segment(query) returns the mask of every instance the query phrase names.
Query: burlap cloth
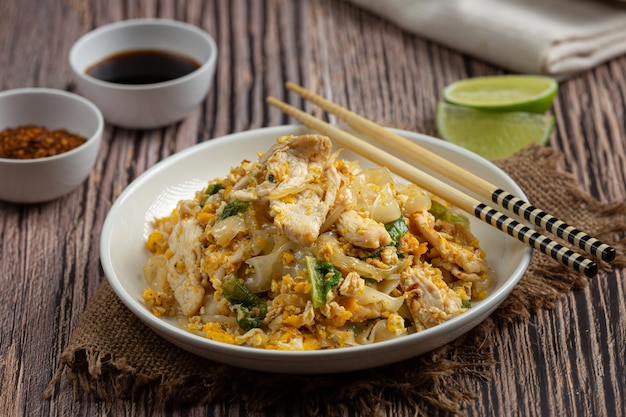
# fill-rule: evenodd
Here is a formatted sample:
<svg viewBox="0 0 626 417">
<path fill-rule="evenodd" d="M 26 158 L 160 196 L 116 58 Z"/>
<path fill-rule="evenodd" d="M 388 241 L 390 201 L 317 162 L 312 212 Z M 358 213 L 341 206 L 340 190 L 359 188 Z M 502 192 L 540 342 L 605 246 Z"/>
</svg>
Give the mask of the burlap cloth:
<svg viewBox="0 0 626 417">
<path fill-rule="evenodd" d="M 376 415 L 390 402 L 401 403 L 419 415 L 439 410 L 443 414 L 462 414 L 463 406 L 474 397 L 462 383 L 462 378 L 480 378 L 486 380 L 494 376 L 495 368 L 491 342 L 494 335 L 507 323 L 528 319 L 535 311 L 556 307 L 560 297 L 587 284 L 587 279 L 548 257 L 536 252 L 527 272 L 512 293 L 490 317 L 466 335 L 432 352 L 384 368 L 332 375 L 285 375 L 256 372 L 217 363 L 197 357 L 166 342 L 146 327 L 121 303 L 105 280 L 88 306 L 72 335 L 57 372 L 43 395 L 52 398 L 57 390 L 73 387 L 76 400 L 88 394 L 104 401 L 124 398 L 130 401 L 144 394 L 172 406 L 176 403 L 209 403 L 225 407 L 236 402 L 247 411 L 270 410 L 283 401 L 293 401 L 306 414 L 331 416 L 340 414 L 348 408 L 361 415 Z M 618 251 L 618 257 L 612 266 L 601 264 L 601 269 L 605 271 L 612 267 L 621 268 L 626 265 L 623 234 L 626 230 L 626 202 L 601 204 L 579 188 L 574 178 L 562 169 L 562 156 L 550 148 L 535 145 L 525 149 L 513 157 L 497 162 L 524 190 L 530 202 L 608 243 L 613 243 Z M 62 384 L 63 375 L 70 383 Z"/>
</svg>

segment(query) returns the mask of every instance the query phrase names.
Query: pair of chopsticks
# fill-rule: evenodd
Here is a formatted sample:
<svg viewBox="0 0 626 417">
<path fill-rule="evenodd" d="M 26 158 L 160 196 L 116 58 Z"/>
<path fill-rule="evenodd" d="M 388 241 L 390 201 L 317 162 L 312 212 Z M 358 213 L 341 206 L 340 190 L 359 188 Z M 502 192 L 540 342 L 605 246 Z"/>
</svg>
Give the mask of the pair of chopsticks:
<svg viewBox="0 0 626 417">
<path fill-rule="evenodd" d="M 538 226 L 578 247 L 591 255 L 608 262 L 614 261 L 616 254 L 615 249 L 537 208 L 527 202 L 473 174 L 415 143 L 376 124 L 289 81 L 285 87 L 319 106 L 357 131 L 361 132 L 434 171 Z M 312 129 L 331 137 L 343 146 L 390 170 L 485 222 L 579 272 L 589 277 L 596 276 L 598 269 L 597 264 L 570 249 L 455 188 L 424 172 L 412 165 L 337 127 L 316 118 L 273 97 L 268 97 L 267 102 Z"/>
</svg>

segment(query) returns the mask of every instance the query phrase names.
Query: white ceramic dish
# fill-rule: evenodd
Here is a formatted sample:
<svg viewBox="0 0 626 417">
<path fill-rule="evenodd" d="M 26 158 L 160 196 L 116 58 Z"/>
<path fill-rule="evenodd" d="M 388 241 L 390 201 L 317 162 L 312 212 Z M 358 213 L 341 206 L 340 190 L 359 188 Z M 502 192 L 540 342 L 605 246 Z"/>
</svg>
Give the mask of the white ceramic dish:
<svg viewBox="0 0 626 417">
<path fill-rule="evenodd" d="M 0 200 L 21 203 L 39 203 L 55 199 L 70 192 L 86 180 L 94 166 L 101 146 L 104 124 L 103 116 L 95 105 L 83 97 L 66 91 L 46 88 L 21 88 L 0 92 L 0 131 L 27 125 L 34 125 L 53 130 L 62 129 L 84 137 L 88 140 L 76 148 L 60 154 L 43 158 L 27 159 L 16 159 L 0 158 Z"/>
<path fill-rule="evenodd" d="M 179 199 L 191 197 L 211 179 L 225 175 L 231 166 L 238 165 L 243 159 L 256 160 L 256 152 L 268 150 L 278 136 L 308 132 L 305 128 L 298 126 L 283 126 L 255 130 L 234 134 L 200 144 L 180 152 L 155 165 L 130 184 L 113 205 L 104 223 L 101 239 L 101 260 L 105 274 L 115 292 L 129 309 L 143 322 L 164 338 L 184 349 L 203 357 L 240 367 L 263 371 L 289 373 L 331 373 L 370 368 L 395 362 L 427 352 L 455 339 L 481 322 L 499 305 L 521 278 L 530 261 L 531 250 L 523 244 L 479 220 L 472 219 L 472 229 L 479 238 L 488 255 L 488 259 L 498 276 L 496 287 L 484 301 L 474 303 L 472 309 L 462 315 L 436 327 L 401 338 L 365 346 L 319 351 L 275 351 L 230 345 L 209 340 L 192 334 L 179 328 L 174 321 L 155 317 L 143 304 L 141 294 L 146 285 L 142 276 L 142 268 L 149 255 L 143 244 L 151 230 L 151 220 L 155 217 L 169 214 Z M 444 141 L 405 131 L 396 131 L 511 192 L 523 197 L 522 191 L 504 172 L 489 162 L 465 150 Z M 342 159 L 357 159 L 353 152 L 343 151 Z"/>
<path fill-rule="evenodd" d="M 179 121 L 195 109 L 205 98 L 212 83 L 217 61 L 217 45 L 210 35 L 196 26 L 175 20 L 147 18 L 126 20 L 106 25 L 87 33 L 77 40 L 70 51 L 69 61 L 76 78 L 79 93 L 93 101 L 101 110 L 107 122 L 123 127 L 144 129 L 160 127 Z M 193 59 L 200 64 L 199 68 L 187 75 L 168 81 L 150 84 L 130 85 L 102 81 L 86 74 L 86 70 L 91 66 L 115 54 L 138 50 L 153 50 L 178 53 Z"/>
</svg>

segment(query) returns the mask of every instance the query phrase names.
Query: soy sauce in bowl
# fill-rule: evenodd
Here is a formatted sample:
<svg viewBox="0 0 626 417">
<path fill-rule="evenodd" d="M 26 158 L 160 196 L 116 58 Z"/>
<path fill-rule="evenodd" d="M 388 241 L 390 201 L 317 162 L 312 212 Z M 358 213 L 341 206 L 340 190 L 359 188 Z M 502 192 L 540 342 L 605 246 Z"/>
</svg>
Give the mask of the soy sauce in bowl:
<svg viewBox="0 0 626 417">
<path fill-rule="evenodd" d="M 212 85 L 217 64 L 218 52 L 216 41 L 205 30 L 185 22 L 168 19 L 141 18 L 114 22 L 97 28 L 84 34 L 73 44 L 69 54 L 69 62 L 76 81 L 76 91 L 91 100 L 101 111 L 107 122 L 118 127 L 136 129 L 151 129 L 164 127 L 180 121 L 196 110 L 206 98 Z"/>
<path fill-rule="evenodd" d="M 86 74 L 103 81 L 120 84 L 135 85 L 159 83 L 179 78 L 191 73 L 199 68 L 200 64 L 191 58 L 183 55 L 167 51 L 151 50 L 134 50 L 115 54 L 100 61 L 86 69 Z"/>
</svg>

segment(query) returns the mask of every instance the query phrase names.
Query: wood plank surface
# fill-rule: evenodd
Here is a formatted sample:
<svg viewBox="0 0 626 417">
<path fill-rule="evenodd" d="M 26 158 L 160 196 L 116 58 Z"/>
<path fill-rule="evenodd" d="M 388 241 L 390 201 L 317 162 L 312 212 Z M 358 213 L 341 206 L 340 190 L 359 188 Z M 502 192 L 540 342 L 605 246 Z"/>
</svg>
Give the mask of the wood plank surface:
<svg viewBox="0 0 626 417">
<path fill-rule="evenodd" d="M 41 396 L 55 369 L 72 331 L 100 282 L 99 235 L 108 209 L 129 182 L 163 158 L 195 144 L 229 133 L 292 122 L 263 102 L 268 94 L 291 102 L 318 116 L 325 117 L 317 108 L 302 102 L 282 87 L 286 80 L 294 81 L 381 124 L 436 135 L 433 114 L 443 86 L 455 80 L 472 76 L 504 73 L 498 68 L 406 32 L 345 2 L 329 0 L 204 0 L 121 0 L 112 2 L 92 0 L 5 0 L 0 3 L 0 90 L 33 86 L 75 90 L 67 55 L 73 42 L 88 30 L 114 21 L 140 17 L 163 17 L 187 21 L 205 29 L 218 41 L 219 57 L 214 83 L 206 101 L 184 121 L 162 129 L 137 132 L 106 125 L 102 149 L 90 178 L 71 194 L 49 203 L 30 205 L 0 203 L 0 416 L 241 416 L 244 410 L 205 406 L 162 410 L 150 398 L 106 404 L 89 399 L 75 400 L 67 382 L 52 402 Z M 562 299 L 554 310 L 540 312 L 526 324 L 513 324 L 499 332 L 493 347 L 497 362 L 497 377 L 488 382 L 465 379 L 478 396 L 464 410 L 468 416 L 616 416 L 626 410 L 626 279 L 623 269 L 592 279 L 589 286 Z M 585 190 L 604 202 L 626 201 L 626 127 L 624 115 L 626 86 L 626 57 L 620 57 L 562 83 L 553 111 L 558 123 L 550 145 L 564 153 L 566 166 Z M 303 411 L 293 404 L 283 404 L 271 416 L 303 416 Z M 386 408 L 386 416 L 409 416 L 413 413 L 393 403 Z"/>
</svg>

